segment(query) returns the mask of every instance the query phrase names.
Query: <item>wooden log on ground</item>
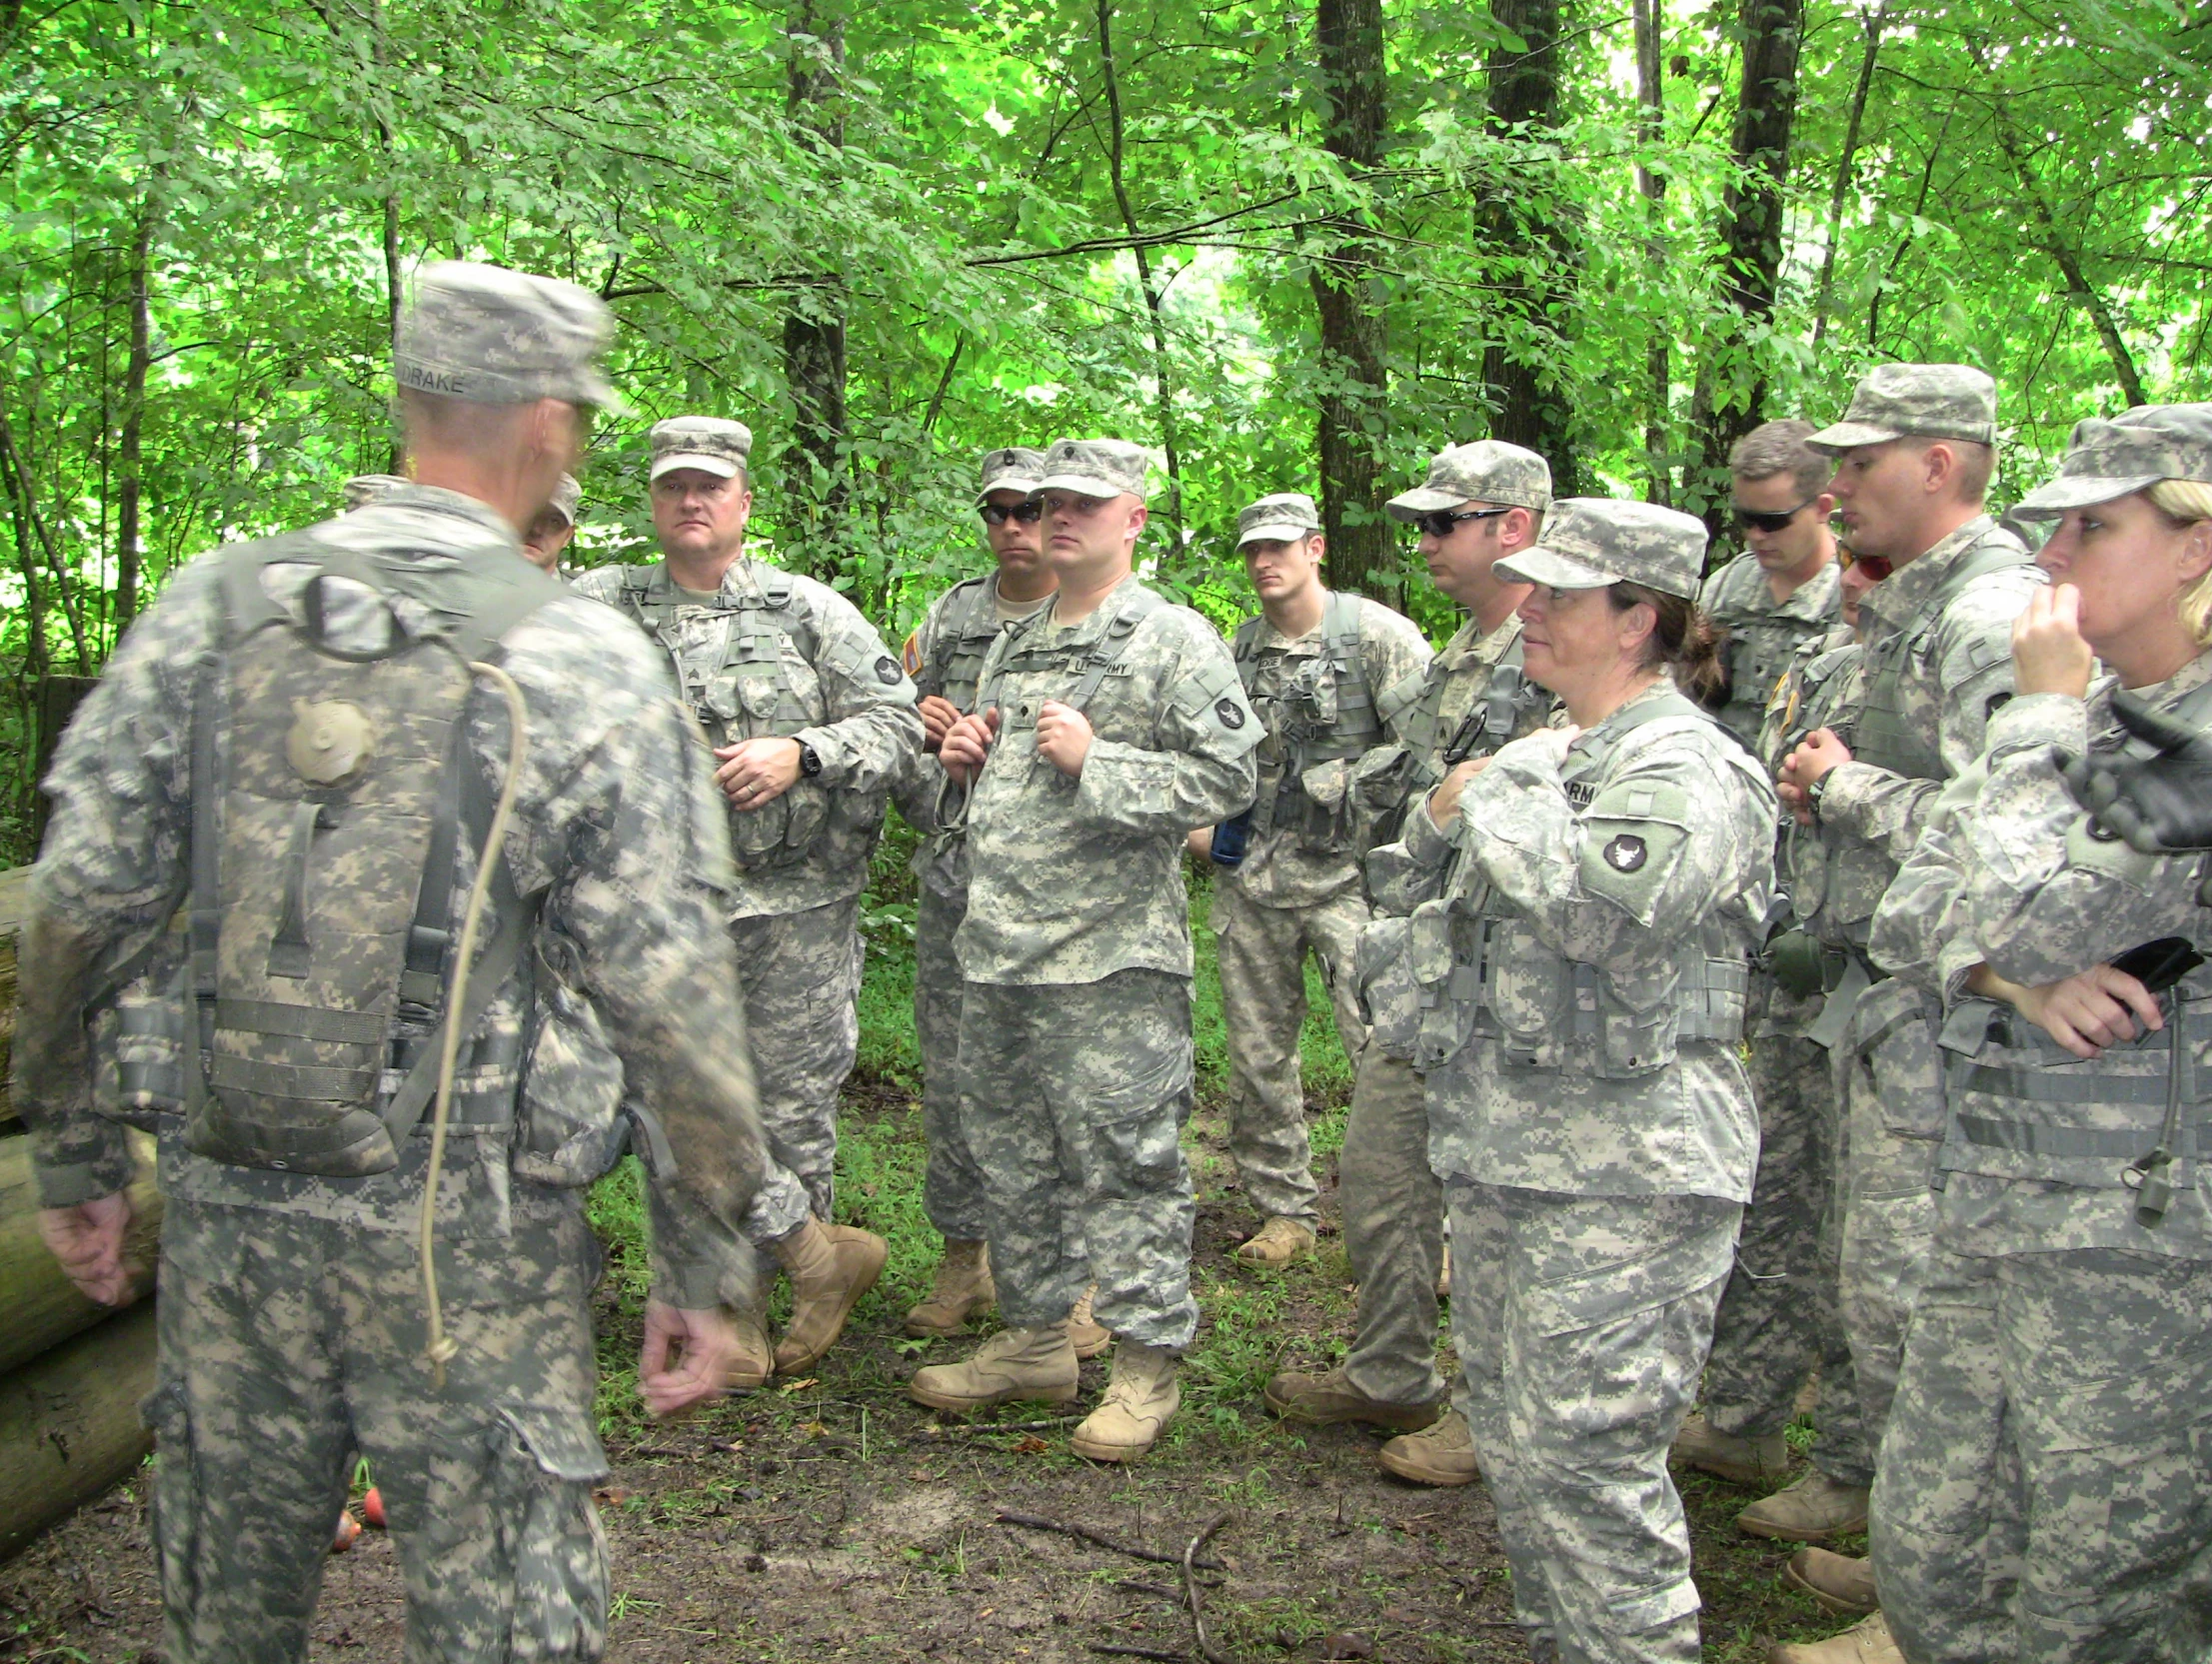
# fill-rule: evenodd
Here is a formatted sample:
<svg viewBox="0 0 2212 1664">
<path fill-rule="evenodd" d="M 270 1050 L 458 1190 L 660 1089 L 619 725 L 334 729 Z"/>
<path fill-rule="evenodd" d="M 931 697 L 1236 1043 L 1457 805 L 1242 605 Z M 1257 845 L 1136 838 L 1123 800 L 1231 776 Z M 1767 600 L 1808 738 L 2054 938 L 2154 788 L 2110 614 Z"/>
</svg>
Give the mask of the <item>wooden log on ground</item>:
<svg viewBox="0 0 2212 1664">
<path fill-rule="evenodd" d="M 78 1292 L 65 1277 L 37 1232 L 38 1199 L 31 1169 L 29 1135 L 0 1137 L 0 1375 L 24 1364 L 56 1344 L 112 1315 L 114 1308 L 99 1305 Z M 129 1192 L 133 1215 L 125 1253 L 135 1272 L 131 1300 L 152 1292 L 162 1209 L 161 1199 L 152 1176 L 151 1139 L 134 1133 L 142 1175 Z"/>
<path fill-rule="evenodd" d="M 0 1125 L 12 1124 L 18 1118 L 8 1096 L 17 981 L 17 951 L 22 918 L 28 903 L 30 867 L 0 870 Z"/>
<path fill-rule="evenodd" d="M 0 1380 L 0 1556 L 11 1554 L 60 1518 L 98 1496 L 137 1467 L 152 1442 L 139 1420 L 138 1405 L 153 1387 L 157 1349 L 154 1303 L 142 1303 L 80 1334 Z"/>
</svg>

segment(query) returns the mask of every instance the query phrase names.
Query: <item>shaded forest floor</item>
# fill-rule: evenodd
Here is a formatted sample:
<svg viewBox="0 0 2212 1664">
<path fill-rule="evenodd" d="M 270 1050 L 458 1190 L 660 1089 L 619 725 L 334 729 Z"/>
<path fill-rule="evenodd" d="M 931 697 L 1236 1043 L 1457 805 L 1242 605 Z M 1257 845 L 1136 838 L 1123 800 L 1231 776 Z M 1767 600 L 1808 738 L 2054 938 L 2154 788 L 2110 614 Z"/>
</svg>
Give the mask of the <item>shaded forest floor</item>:
<svg viewBox="0 0 2212 1664">
<path fill-rule="evenodd" d="M 1230 1568 L 1200 1598 L 1221 1649 L 1240 1660 L 1367 1656 L 1394 1661 L 1523 1659 L 1492 1514 L 1480 1486 L 1449 1492 L 1407 1486 L 1380 1472 L 1372 1456 L 1380 1437 L 1355 1428 L 1293 1429 L 1264 1415 L 1258 1389 L 1277 1364 L 1339 1355 L 1353 1308 L 1340 1242 L 1331 1229 L 1316 1256 L 1285 1273 L 1251 1272 L 1228 1258 L 1246 1214 L 1222 1184 L 1219 1120 L 1200 1114 L 1190 1140 L 1202 1183 L 1194 1271 L 1204 1315 L 1172 1438 L 1146 1462 L 1116 1471 L 1069 1455 L 1064 1425 L 999 1433 L 949 1431 L 901 1391 L 915 1366 L 962 1355 L 962 1345 L 904 1340 L 898 1318 L 927 1285 L 927 1245 L 913 1207 L 921 1155 L 919 1115 L 902 1091 L 860 1088 L 848 1099 L 846 1212 L 893 1231 L 899 1245 L 884 1284 L 860 1308 L 851 1337 L 807 1380 L 752 1395 L 673 1427 L 640 1422 L 624 1407 L 638 1330 L 618 1224 L 616 1266 L 599 1297 L 609 1384 L 602 1416 L 616 1470 L 600 1497 L 613 1548 L 615 1613 L 609 1657 L 651 1664 L 713 1659 L 1016 1660 L 1068 1664 L 1100 1658 L 1099 1643 L 1183 1655 L 1191 1635 L 1173 1591 L 1180 1569 L 1138 1561 L 1081 1540 L 996 1522 L 1003 1509 L 1092 1526 L 1121 1542 L 1173 1554 L 1222 1511 L 1232 1516 L 1209 1547 Z M 158 1615 L 140 1483 L 91 1506 L 0 1571 L 0 1658 L 113 1662 L 154 1658 Z M 1738 1535 L 1730 1519 L 1750 1493 L 1688 1473 L 1679 1476 L 1693 1515 L 1709 1659 L 1756 1660 L 1762 1637 L 1809 1638 L 1838 1628 L 1777 1577 L 1789 1547 Z M 329 1565 L 313 1657 L 381 1664 L 402 1658 L 401 1580 L 389 1540 L 374 1532 Z M 1103 1384 L 1104 1360 L 1085 1366 L 1087 1406 Z M 1323 1145 L 1340 1135 L 1340 1111 L 1320 1110 Z M 624 1213 L 619 1186 L 601 1207 Z"/>
<path fill-rule="evenodd" d="M 1335 1362 L 1349 1337 L 1355 1302 L 1327 1187 L 1319 1252 L 1282 1272 L 1240 1267 L 1229 1254 L 1253 1221 L 1230 1180 L 1218 1103 L 1224 1061 L 1203 884 L 1193 896 L 1200 1107 L 1186 1137 L 1199 1193 L 1192 1273 L 1202 1319 L 1182 1373 L 1183 1409 L 1159 1448 L 1127 1469 L 1091 1465 L 1068 1452 L 1066 1424 L 997 1431 L 955 1429 L 905 1396 L 904 1381 L 920 1365 L 959 1358 L 975 1343 L 907 1340 L 902 1315 L 926 1290 L 938 1243 L 921 1211 L 923 1152 L 901 908 L 872 915 L 861 1059 L 841 1120 L 839 1212 L 890 1237 L 890 1263 L 839 1347 L 812 1373 L 667 1427 L 643 1419 L 633 1385 L 646 1278 L 636 1174 L 627 1162 L 592 1199 L 610 1268 L 596 1296 L 603 1378 L 598 1417 L 616 1470 L 599 1495 L 611 1543 L 615 1602 L 608 1657 L 629 1664 L 722 1660 L 1009 1660 L 1090 1664 L 1106 1646 L 1192 1657 L 1178 1567 L 1144 1562 L 1075 1538 L 998 1521 L 1003 1509 L 1091 1527 L 1121 1543 L 1174 1555 L 1224 1511 L 1230 1517 L 1208 1548 L 1227 1566 L 1199 1595 L 1218 1649 L 1242 1662 L 1362 1656 L 1398 1664 L 1525 1659 L 1491 1509 L 1480 1485 L 1443 1492 L 1400 1483 L 1373 1459 L 1382 1436 L 1356 1427 L 1294 1428 L 1265 1414 L 1259 1391 L 1277 1366 Z M 160 1625 L 141 1481 L 133 1479 L 0 1567 L 0 1660 L 152 1664 Z M 1779 1580 L 1790 1547 L 1740 1535 L 1731 1520 L 1753 1492 L 1678 1471 L 1691 1517 L 1709 1660 L 1751 1664 L 1768 1638 L 1811 1639 L 1842 1627 Z M 331 1562 L 314 1628 L 314 1660 L 396 1664 L 403 1658 L 401 1576 L 388 1538 L 373 1532 Z M 1316 978 L 1308 977 L 1312 1015 L 1302 1038 L 1317 1174 L 1331 1184 L 1349 1081 Z M 1083 1410 L 1096 1403 L 1107 1364 L 1085 1365 Z M 1003 1422 L 1049 1419 L 1038 1407 L 1011 1406 Z"/>
</svg>

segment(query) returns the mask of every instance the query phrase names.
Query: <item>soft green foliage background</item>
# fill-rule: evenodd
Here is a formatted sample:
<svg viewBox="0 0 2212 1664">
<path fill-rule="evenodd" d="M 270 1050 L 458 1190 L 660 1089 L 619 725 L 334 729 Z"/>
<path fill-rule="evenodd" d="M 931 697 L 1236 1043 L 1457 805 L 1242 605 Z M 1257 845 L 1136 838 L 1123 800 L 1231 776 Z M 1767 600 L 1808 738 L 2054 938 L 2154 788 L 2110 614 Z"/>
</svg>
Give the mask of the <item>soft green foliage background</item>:
<svg viewBox="0 0 2212 1664">
<path fill-rule="evenodd" d="M 1608 7 L 1565 8 L 1558 125 L 1536 135 L 1485 126 L 1484 56 L 1509 35 L 1486 8 L 1391 0 L 1384 7 L 1388 110 L 1383 165 L 1353 178 L 1324 150 L 1311 12 L 1245 0 L 1111 3 L 1134 240 L 1110 195 L 1096 4 L 891 0 L 866 8 L 548 0 L 63 0 L 36 8 L 1 0 L 0 406 L 16 461 L 0 471 L 0 663 L 18 682 L 0 731 L 17 768 L 8 813 L 27 806 L 29 677 L 97 669 L 117 633 L 117 573 L 135 555 L 148 588 L 203 547 L 330 513 L 344 476 L 389 468 L 387 214 L 398 265 L 464 255 L 560 274 L 599 289 L 623 321 L 613 367 L 637 414 L 599 425 L 586 474 L 585 561 L 615 559 L 642 537 L 642 435 L 655 418 L 697 409 L 743 417 L 759 431 L 760 531 L 784 560 L 830 576 L 898 637 L 945 582 L 980 562 L 964 485 L 980 447 L 1106 431 L 1159 442 L 1163 363 L 1183 494 L 1150 543 L 1159 576 L 1224 621 L 1242 606 L 1225 539 L 1237 506 L 1263 490 L 1313 486 L 1318 364 L 1310 273 L 1355 215 L 1385 250 L 1368 298 L 1387 321 L 1389 413 L 1369 436 L 1398 480 L 1438 446 L 1488 431 L 1484 347 L 1554 367 L 1568 385 L 1576 460 L 1612 489 L 1694 502 L 1711 482 L 1683 478 L 1691 389 L 1702 371 L 1723 404 L 1763 381 L 1765 414 L 1831 414 L 1866 365 L 1891 358 L 1965 358 L 1998 376 L 2010 425 L 2000 497 L 2032 485 L 2075 418 L 2125 402 L 2123 355 L 2148 399 L 2205 397 L 2212 25 L 2179 0 L 1889 3 L 1857 149 L 1845 173 L 1824 317 L 1813 316 L 1872 0 L 1812 0 L 1806 11 L 1779 312 L 1744 343 L 1716 329 L 1715 237 L 1745 25 L 1731 7 L 1661 6 L 1664 119 L 1657 140 L 1638 138 L 1628 17 Z M 847 321 L 849 510 L 835 540 L 810 533 L 825 482 L 794 469 L 782 337 L 789 317 L 833 311 Z M 825 54 L 807 18 L 843 21 L 842 145 L 818 142 L 790 109 L 789 64 Z M 120 547 L 133 285 L 143 277 L 148 325 L 138 550 Z M 1550 262 L 1572 268 L 1555 309 L 1531 321 L 1499 307 L 1498 292 Z M 1497 201 L 1563 236 L 1511 248 L 1476 230 Z M 1128 249 L 1146 244 L 1169 350 L 1155 358 Z M 1633 184 L 1639 162 L 1667 183 L 1657 222 Z M 1655 344 L 1672 352 L 1664 410 L 1644 371 Z M 26 640 L 32 586 L 46 611 L 42 655 Z"/>
</svg>

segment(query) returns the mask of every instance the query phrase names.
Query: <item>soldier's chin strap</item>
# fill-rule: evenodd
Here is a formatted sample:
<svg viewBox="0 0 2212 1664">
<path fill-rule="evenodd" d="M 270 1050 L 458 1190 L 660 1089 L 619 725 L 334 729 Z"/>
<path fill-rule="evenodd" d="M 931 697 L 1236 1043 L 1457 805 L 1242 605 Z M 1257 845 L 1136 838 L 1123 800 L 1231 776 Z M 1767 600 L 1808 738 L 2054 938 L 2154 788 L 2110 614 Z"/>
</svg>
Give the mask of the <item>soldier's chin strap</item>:
<svg viewBox="0 0 2212 1664">
<path fill-rule="evenodd" d="M 461 1020 L 478 930 L 500 855 L 527 753 L 527 710 L 518 684 L 502 669 L 490 663 L 471 661 L 468 670 L 497 684 L 508 703 L 510 738 L 507 772 L 479 856 L 455 947 L 453 984 L 448 997 L 431 1128 L 431 1146 L 419 1225 L 419 1255 L 428 1319 L 426 1358 L 431 1366 L 434 1389 L 444 1390 L 446 1364 L 458 1353 L 458 1344 L 445 1333 L 435 1267 L 435 1212 L 441 1180 L 453 1084 L 460 1042 L 468 1023 Z"/>
</svg>

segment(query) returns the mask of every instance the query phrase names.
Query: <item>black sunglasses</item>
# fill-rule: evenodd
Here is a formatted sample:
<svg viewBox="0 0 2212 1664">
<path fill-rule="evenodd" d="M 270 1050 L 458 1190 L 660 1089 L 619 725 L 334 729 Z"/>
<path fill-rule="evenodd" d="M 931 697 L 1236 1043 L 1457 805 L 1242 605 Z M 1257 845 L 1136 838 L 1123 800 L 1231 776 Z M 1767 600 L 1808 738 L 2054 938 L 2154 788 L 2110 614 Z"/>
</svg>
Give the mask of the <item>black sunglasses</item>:
<svg viewBox="0 0 2212 1664">
<path fill-rule="evenodd" d="M 1754 530 L 1770 534 L 1784 531 L 1798 515 L 1818 501 L 1818 494 L 1813 498 L 1808 498 L 1788 511 L 1776 512 L 1749 511 L 1738 507 L 1733 510 L 1733 519 L 1737 531 Z"/>
<path fill-rule="evenodd" d="M 1415 516 L 1410 523 L 1419 534 L 1440 539 L 1450 537 L 1457 524 L 1499 517 L 1512 511 L 1509 507 L 1470 511 L 1432 511 Z"/>
<path fill-rule="evenodd" d="M 995 504 L 988 504 L 981 507 L 980 513 L 985 522 L 994 527 L 1003 526 L 1010 520 L 1023 524 L 1033 524 L 1040 521 L 1044 509 L 1038 500 L 1030 500 L 1012 507 Z"/>
</svg>

